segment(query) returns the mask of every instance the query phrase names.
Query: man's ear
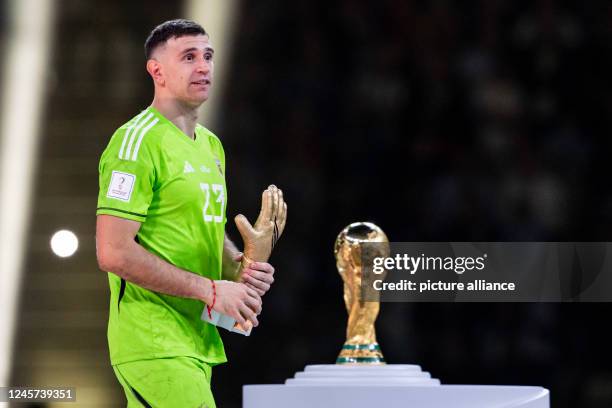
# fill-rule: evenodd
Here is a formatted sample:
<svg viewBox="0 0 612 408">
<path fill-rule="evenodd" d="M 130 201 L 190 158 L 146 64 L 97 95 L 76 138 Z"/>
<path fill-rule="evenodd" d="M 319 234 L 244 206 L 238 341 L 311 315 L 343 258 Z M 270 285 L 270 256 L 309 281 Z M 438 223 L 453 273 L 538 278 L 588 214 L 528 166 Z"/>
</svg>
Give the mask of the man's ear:
<svg viewBox="0 0 612 408">
<path fill-rule="evenodd" d="M 162 66 L 160 62 L 154 59 L 149 59 L 146 64 L 146 69 L 156 84 L 161 86 L 165 85 L 165 80 L 163 74 Z"/>
</svg>

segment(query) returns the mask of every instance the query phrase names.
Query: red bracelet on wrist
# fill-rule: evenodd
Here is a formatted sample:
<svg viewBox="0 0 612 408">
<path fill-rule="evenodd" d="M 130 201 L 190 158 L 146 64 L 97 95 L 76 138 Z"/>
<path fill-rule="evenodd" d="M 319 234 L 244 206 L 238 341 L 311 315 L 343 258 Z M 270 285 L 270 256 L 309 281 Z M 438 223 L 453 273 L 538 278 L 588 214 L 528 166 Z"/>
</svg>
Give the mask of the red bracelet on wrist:
<svg viewBox="0 0 612 408">
<path fill-rule="evenodd" d="M 216 302 L 216 286 L 214 280 L 210 279 L 212 284 L 213 293 L 213 297 L 212 304 L 206 306 L 207 308 L 209 318 L 212 319 L 211 312 Z"/>
</svg>

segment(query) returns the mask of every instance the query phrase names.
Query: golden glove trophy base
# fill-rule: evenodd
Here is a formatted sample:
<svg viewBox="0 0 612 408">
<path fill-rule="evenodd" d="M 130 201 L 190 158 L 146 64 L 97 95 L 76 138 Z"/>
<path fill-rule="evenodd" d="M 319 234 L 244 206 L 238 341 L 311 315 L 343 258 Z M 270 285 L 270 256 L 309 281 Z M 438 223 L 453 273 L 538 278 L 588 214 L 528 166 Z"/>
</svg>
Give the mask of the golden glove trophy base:
<svg viewBox="0 0 612 408">
<path fill-rule="evenodd" d="M 235 319 L 229 316 L 220 313 L 212 309 L 210 317 L 209 318 L 208 313 L 206 306 L 203 311 L 201 316 L 201 320 L 205 321 L 218 327 L 220 327 L 232 332 L 244 335 L 245 336 L 249 336 L 253 327 L 249 324 L 247 328 L 245 329 L 237 323 Z"/>
</svg>

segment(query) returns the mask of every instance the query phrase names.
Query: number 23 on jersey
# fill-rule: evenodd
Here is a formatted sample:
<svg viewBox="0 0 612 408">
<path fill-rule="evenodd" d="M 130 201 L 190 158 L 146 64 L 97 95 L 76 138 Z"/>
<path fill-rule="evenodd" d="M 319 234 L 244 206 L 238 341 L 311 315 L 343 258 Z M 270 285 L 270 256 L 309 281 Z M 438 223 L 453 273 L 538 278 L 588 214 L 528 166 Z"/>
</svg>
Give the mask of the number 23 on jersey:
<svg viewBox="0 0 612 408">
<path fill-rule="evenodd" d="M 203 208 L 203 216 L 204 222 L 212 222 L 219 223 L 223 222 L 223 212 L 225 204 L 225 195 L 223 185 L 219 184 L 200 183 L 200 189 L 204 192 L 205 196 L 205 202 Z M 215 215 L 210 207 L 211 189 L 214 196 L 215 203 L 219 203 L 219 213 Z M 209 213 L 209 209 L 211 210 Z"/>
</svg>

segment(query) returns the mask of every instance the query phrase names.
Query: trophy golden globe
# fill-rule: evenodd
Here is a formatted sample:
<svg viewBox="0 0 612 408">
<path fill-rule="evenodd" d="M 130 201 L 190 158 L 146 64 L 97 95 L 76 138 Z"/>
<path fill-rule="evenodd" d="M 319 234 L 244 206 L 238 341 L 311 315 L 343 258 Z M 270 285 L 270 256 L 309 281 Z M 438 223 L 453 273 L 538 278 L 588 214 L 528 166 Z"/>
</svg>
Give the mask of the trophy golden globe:
<svg viewBox="0 0 612 408">
<path fill-rule="evenodd" d="M 368 302 L 363 299 L 362 286 L 371 288 L 373 273 L 365 273 L 364 267 L 371 266 L 375 257 L 389 257 L 389 245 L 387 236 L 379 227 L 372 223 L 366 222 L 359 222 L 351 224 L 342 230 L 335 241 L 334 253 L 338 270 L 344 282 L 344 299 L 348 317 L 346 340 L 335 364 L 371 364 L 378 365 L 386 363 L 376 339 L 375 323 L 380 307 L 379 296 L 377 292 L 368 294 Z M 376 279 L 384 279 L 384 274 L 377 275 Z M 376 245 L 366 245 L 372 243 Z"/>
</svg>

